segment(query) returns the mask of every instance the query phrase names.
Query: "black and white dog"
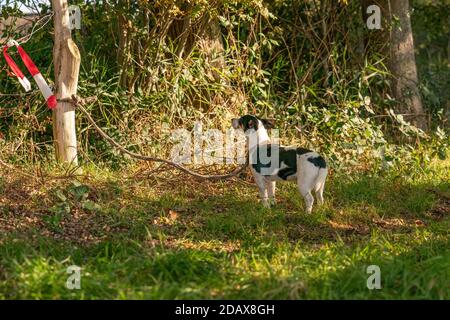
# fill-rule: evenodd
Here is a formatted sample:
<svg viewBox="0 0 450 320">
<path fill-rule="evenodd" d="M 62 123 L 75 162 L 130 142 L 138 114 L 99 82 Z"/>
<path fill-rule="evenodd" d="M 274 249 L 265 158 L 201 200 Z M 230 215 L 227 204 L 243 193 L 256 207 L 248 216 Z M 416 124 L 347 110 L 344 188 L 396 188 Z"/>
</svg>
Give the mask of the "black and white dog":
<svg viewBox="0 0 450 320">
<path fill-rule="evenodd" d="M 246 137 L 249 154 L 249 161 L 254 178 L 259 188 L 261 199 L 264 206 L 269 207 L 275 203 L 275 193 L 276 181 L 297 181 L 298 189 L 305 201 L 307 213 L 311 213 L 314 200 L 311 192 L 314 191 L 319 204 L 323 204 L 323 192 L 328 171 L 324 158 L 317 153 L 310 150 L 298 147 L 285 147 L 278 144 L 271 144 L 267 129 L 271 129 L 275 126 L 272 120 L 263 119 L 250 115 L 245 115 L 238 119 L 232 119 L 232 125 L 234 129 L 242 129 Z"/>
</svg>

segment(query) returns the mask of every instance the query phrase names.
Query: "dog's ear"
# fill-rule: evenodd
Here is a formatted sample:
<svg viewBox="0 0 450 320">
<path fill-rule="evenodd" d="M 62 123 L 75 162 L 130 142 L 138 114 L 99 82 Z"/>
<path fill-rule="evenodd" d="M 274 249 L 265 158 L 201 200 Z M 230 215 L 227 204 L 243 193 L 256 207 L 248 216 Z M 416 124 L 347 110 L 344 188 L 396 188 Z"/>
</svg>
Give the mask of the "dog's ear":
<svg viewBox="0 0 450 320">
<path fill-rule="evenodd" d="M 261 119 L 261 121 L 266 129 L 271 129 L 275 127 L 275 119 Z"/>
<path fill-rule="evenodd" d="M 233 118 L 231 122 L 232 122 L 232 126 L 234 129 L 238 129 L 239 127 L 239 119 L 235 118 Z"/>
<path fill-rule="evenodd" d="M 248 129 L 252 129 L 256 130 L 258 129 L 257 120 L 254 120 L 252 119 L 248 121 L 247 125 Z"/>
</svg>

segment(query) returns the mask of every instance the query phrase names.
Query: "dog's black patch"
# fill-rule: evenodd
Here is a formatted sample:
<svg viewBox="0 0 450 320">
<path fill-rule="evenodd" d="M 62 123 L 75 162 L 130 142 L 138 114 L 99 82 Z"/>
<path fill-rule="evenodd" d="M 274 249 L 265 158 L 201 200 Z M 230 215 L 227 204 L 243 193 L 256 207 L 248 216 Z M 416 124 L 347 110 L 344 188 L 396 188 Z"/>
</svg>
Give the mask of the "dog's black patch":
<svg viewBox="0 0 450 320">
<path fill-rule="evenodd" d="M 286 180 L 289 176 L 297 174 L 296 173 L 296 165 L 295 168 L 293 168 L 287 167 L 279 170 L 277 174 L 281 179 Z"/>
<path fill-rule="evenodd" d="M 268 144 L 270 145 L 265 145 L 263 146 L 257 145 L 257 149 L 256 152 L 253 152 L 251 161 L 252 165 L 256 172 L 261 173 L 262 169 L 265 168 L 270 168 L 271 164 L 271 160 L 267 164 L 262 162 L 260 158 L 260 154 L 267 155 L 268 158 L 271 158 L 272 150 L 273 149 L 278 149 L 278 147 L 273 145 Z"/>
<path fill-rule="evenodd" d="M 271 176 L 275 174 L 276 170 L 279 171 L 276 173 L 281 179 L 286 180 L 290 176 L 296 174 L 297 170 L 297 155 L 301 155 L 312 152 L 311 150 L 303 148 L 287 148 L 281 147 L 278 145 L 269 144 L 265 145 L 258 145 L 256 152 L 252 153 L 252 166 L 256 172 L 261 173 L 263 168 L 271 168 L 271 160 L 267 164 L 261 162 L 260 155 L 267 155 L 268 159 L 272 157 L 272 152 L 279 152 L 279 160 L 278 167 L 274 168 L 275 172 L 267 174 L 263 176 Z M 322 156 L 310 157 L 306 159 L 317 167 L 322 168 L 326 168 L 326 164 L 325 160 Z M 277 170 L 283 166 L 284 168 Z"/>
<path fill-rule="evenodd" d="M 315 157 L 309 157 L 307 160 L 313 164 L 317 167 L 322 168 L 326 168 L 326 164 L 325 160 L 322 156 L 319 156 Z"/>
<path fill-rule="evenodd" d="M 286 180 L 290 176 L 296 174 L 297 170 L 297 155 L 305 154 L 312 151 L 307 149 L 301 148 L 287 148 L 281 147 L 278 145 L 268 144 L 263 146 L 257 145 L 257 152 L 253 153 L 252 156 L 257 158 L 252 159 L 252 166 L 256 172 L 261 173 L 262 169 L 271 167 L 271 161 L 266 164 L 261 162 L 260 154 L 265 155 L 269 158 L 271 158 L 272 152 L 279 152 L 279 160 L 278 167 L 273 169 L 278 171 L 277 174 L 281 179 Z M 265 176 L 270 176 L 276 173 L 274 172 L 270 174 L 265 174 Z M 284 168 L 277 170 L 283 166 Z"/>
<path fill-rule="evenodd" d="M 299 147 L 296 149 L 296 153 L 299 155 L 301 155 L 312 152 L 312 150 L 307 149 Z"/>
<path fill-rule="evenodd" d="M 239 125 L 243 128 L 244 132 L 250 129 L 258 130 L 259 128 L 259 122 L 260 120 L 265 129 L 269 130 L 270 129 L 274 128 L 275 122 L 273 119 L 265 119 L 261 118 L 251 115 L 245 115 L 240 118 L 239 119 Z"/>
</svg>

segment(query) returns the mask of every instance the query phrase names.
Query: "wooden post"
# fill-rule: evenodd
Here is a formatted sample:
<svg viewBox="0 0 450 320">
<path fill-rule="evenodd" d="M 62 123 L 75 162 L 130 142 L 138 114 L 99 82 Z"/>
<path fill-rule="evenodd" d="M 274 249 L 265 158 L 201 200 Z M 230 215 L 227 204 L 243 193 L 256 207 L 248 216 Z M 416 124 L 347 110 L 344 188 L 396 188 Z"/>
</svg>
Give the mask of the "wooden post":
<svg viewBox="0 0 450 320">
<path fill-rule="evenodd" d="M 54 42 L 53 55 L 55 75 L 56 93 L 57 99 L 66 99 L 77 93 L 78 78 L 81 58 L 78 48 L 71 38 L 71 31 L 69 27 L 69 13 L 67 0 L 52 0 L 52 6 L 54 14 Z M 64 102 L 58 102 L 57 108 L 53 112 L 53 133 L 56 151 L 56 157 L 59 162 L 69 163 L 73 165 L 78 165 L 75 119 L 75 110 L 72 104 Z"/>
</svg>

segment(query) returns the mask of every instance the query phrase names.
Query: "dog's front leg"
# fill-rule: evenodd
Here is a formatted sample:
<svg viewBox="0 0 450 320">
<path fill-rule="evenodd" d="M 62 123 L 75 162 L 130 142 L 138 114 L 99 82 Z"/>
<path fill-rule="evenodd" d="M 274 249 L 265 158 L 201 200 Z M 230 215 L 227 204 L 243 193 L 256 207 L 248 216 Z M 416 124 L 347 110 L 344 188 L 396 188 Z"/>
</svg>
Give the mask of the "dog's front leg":
<svg viewBox="0 0 450 320">
<path fill-rule="evenodd" d="M 276 186 L 276 182 L 274 181 L 267 181 L 266 184 L 268 192 L 268 196 L 270 205 L 272 206 L 276 204 L 275 195 Z"/>
<path fill-rule="evenodd" d="M 258 186 L 260 194 L 261 202 L 263 203 L 264 207 L 270 207 L 270 205 L 268 199 L 268 191 L 266 186 L 266 182 L 263 176 L 258 173 L 254 171 L 253 172 L 254 178 L 256 183 Z"/>
</svg>

